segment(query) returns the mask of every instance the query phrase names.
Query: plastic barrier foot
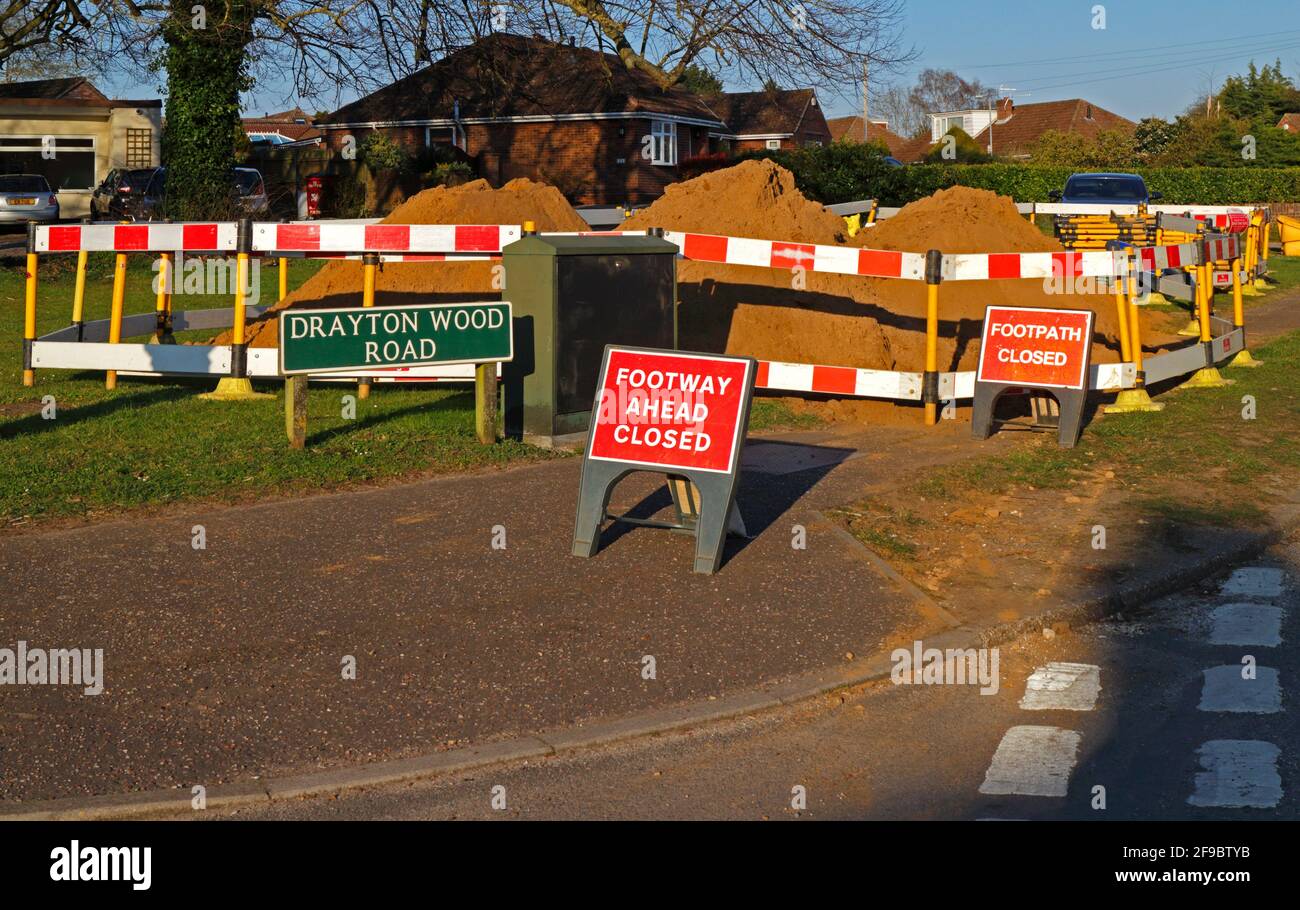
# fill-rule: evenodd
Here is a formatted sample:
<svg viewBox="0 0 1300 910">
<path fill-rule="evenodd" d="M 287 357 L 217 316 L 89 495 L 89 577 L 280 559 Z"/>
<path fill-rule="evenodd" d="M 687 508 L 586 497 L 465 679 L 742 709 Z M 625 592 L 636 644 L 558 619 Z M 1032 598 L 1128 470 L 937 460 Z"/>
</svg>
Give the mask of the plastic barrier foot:
<svg viewBox="0 0 1300 910">
<path fill-rule="evenodd" d="M 1186 325 L 1176 333 L 1180 336 L 1199 336 L 1201 333 L 1200 322 L 1194 318 Z"/>
<path fill-rule="evenodd" d="M 1252 356 L 1248 350 L 1244 349 L 1236 354 L 1226 365 L 1228 367 L 1258 367 L 1263 365 L 1263 362 L 1256 359 Z"/>
<path fill-rule="evenodd" d="M 1253 288 L 1260 290 L 1267 290 L 1270 286 L 1266 280 L 1262 278 L 1256 278 L 1253 283 Z"/>
<path fill-rule="evenodd" d="M 206 400 L 232 401 L 265 399 L 276 398 L 273 394 L 255 392 L 249 378 L 222 377 L 214 391 L 200 394 L 200 398 Z"/>
<path fill-rule="evenodd" d="M 1242 295 L 1245 297 L 1256 297 L 1261 296 L 1261 291 L 1257 290 L 1255 284 L 1252 282 L 1247 282 L 1242 284 Z"/>
<path fill-rule="evenodd" d="M 1167 297 L 1161 293 L 1157 292 L 1150 292 L 1147 296 L 1147 305 L 1166 305 L 1170 303 Z"/>
<path fill-rule="evenodd" d="M 1123 413 L 1154 412 L 1163 411 L 1165 404 L 1154 402 L 1145 388 L 1126 389 L 1119 392 L 1115 402 L 1105 407 L 1106 413 Z"/>
<path fill-rule="evenodd" d="M 1218 388 L 1230 385 L 1233 381 L 1224 378 L 1216 367 L 1205 367 L 1195 372 L 1181 387 L 1186 388 Z"/>
</svg>

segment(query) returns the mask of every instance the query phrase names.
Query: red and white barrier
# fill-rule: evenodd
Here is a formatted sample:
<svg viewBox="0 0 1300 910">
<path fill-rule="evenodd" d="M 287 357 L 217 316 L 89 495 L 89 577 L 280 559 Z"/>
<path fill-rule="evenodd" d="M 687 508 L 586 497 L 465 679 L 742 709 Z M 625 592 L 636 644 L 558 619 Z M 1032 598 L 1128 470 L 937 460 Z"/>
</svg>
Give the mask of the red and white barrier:
<svg viewBox="0 0 1300 910">
<path fill-rule="evenodd" d="M 390 224 L 333 224 L 326 222 L 291 222 L 287 223 L 257 223 L 252 226 L 252 249 L 261 252 L 355 253 L 373 252 L 410 254 L 499 253 L 503 246 L 520 239 L 522 228 L 518 225 L 412 225 Z"/>
<path fill-rule="evenodd" d="M 1075 251 L 1070 252 L 978 254 L 957 254 L 944 256 L 943 277 L 947 280 L 984 280 L 1067 277 L 1110 277 L 1123 272 L 1121 261 L 1114 251 Z"/>
<path fill-rule="evenodd" d="M 146 223 L 117 225 L 109 224 L 37 226 L 35 230 L 35 253 L 94 251 L 127 252 L 166 252 L 183 251 L 196 253 L 234 251 L 237 246 L 238 225 L 233 222 L 209 223 Z"/>
<path fill-rule="evenodd" d="M 904 400 L 920 400 L 922 375 L 914 373 L 767 361 L 759 361 L 755 379 L 755 387 L 770 390 L 804 392 L 841 396 L 882 398 Z"/>
<path fill-rule="evenodd" d="M 689 260 L 782 269 L 802 268 L 806 271 L 827 273 L 916 280 L 924 280 L 925 258 L 923 254 L 782 241 L 775 241 L 670 231 L 664 234 L 664 238 L 680 247 L 682 257 Z"/>
</svg>

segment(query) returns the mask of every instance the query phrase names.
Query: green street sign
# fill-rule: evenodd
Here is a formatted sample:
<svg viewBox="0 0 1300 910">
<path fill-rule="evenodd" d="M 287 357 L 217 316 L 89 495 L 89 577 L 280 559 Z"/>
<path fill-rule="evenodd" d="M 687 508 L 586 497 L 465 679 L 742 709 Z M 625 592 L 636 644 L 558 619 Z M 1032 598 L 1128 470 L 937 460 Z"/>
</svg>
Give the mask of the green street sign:
<svg viewBox="0 0 1300 910">
<path fill-rule="evenodd" d="M 483 302 L 338 309 L 286 310 L 280 314 L 280 366 L 282 375 L 361 370 L 368 368 L 505 361 L 513 359 L 513 339 L 510 302 Z"/>
</svg>

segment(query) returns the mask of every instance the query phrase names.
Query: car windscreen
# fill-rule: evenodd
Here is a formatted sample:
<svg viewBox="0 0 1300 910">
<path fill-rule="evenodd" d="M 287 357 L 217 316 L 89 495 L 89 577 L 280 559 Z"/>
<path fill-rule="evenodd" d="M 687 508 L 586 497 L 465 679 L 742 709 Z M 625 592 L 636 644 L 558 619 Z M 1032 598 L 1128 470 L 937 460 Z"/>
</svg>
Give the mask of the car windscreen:
<svg viewBox="0 0 1300 910">
<path fill-rule="evenodd" d="M 154 177 L 157 169 L 150 168 L 148 169 L 137 169 L 124 172 L 122 176 L 122 181 L 119 188 L 126 188 L 132 193 L 143 193 Z"/>
<path fill-rule="evenodd" d="M 256 193 L 260 184 L 260 176 L 259 172 L 252 170 L 236 170 L 235 175 L 236 185 L 240 196 L 249 196 Z"/>
<path fill-rule="evenodd" d="M 1064 195 L 1068 198 L 1076 200 L 1098 199 L 1109 200 L 1127 200 L 1138 202 L 1146 199 L 1147 195 L 1144 183 L 1140 178 L 1087 175 L 1071 177 L 1066 184 Z"/>
<path fill-rule="evenodd" d="M 35 175 L 7 175 L 0 177 L 0 193 L 49 193 L 50 189 L 47 181 L 43 176 Z"/>
</svg>

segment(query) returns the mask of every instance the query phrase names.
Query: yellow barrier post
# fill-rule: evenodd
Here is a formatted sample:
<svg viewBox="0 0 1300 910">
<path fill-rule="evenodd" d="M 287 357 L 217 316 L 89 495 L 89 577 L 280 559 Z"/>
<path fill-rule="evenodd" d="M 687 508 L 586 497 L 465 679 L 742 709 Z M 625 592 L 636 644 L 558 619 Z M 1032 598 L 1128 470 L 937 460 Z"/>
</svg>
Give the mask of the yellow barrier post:
<svg viewBox="0 0 1300 910">
<path fill-rule="evenodd" d="M 376 280 L 379 258 L 378 253 L 366 253 L 363 257 L 363 297 L 362 306 L 367 308 L 375 306 L 375 299 Z M 359 380 L 357 394 L 358 400 L 364 400 L 369 397 L 371 383 L 369 377 Z"/>
<path fill-rule="evenodd" d="M 1271 228 L 1270 221 L 1270 213 L 1265 209 L 1261 225 L 1260 248 L 1261 263 L 1263 267 L 1263 272 L 1267 274 L 1267 268 L 1269 256 L 1269 237 Z M 1265 278 L 1261 275 L 1256 277 L 1253 283 L 1255 288 L 1263 290 L 1268 288 L 1268 284 Z"/>
<path fill-rule="evenodd" d="M 1118 276 L 1112 276 L 1118 316 L 1122 362 L 1128 362 L 1132 359 L 1127 308 L 1124 292 L 1124 280 Z"/>
<path fill-rule="evenodd" d="M 124 307 L 127 254 L 118 252 L 115 257 L 114 278 L 111 303 L 109 334 L 109 344 L 120 344 Z M 105 388 L 109 390 L 115 389 L 117 384 L 117 371 L 111 369 L 106 371 Z"/>
<path fill-rule="evenodd" d="M 1199 327 L 1198 338 L 1205 355 L 1205 365 L 1190 376 L 1182 388 L 1217 388 L 1230 384 L 1229 380 L 1224 379 L 1214 364 L 1211 322 L 1212 308 L 1214 261 L 1209 251 L 1209 242 L 1202 240 L 1201 245 L 1201 263 L 1198 269 L 1198 287 L 1204 286 L 1197 298 L 1198 305 Z"/>
<path fill-rule="evenodd" d="M 938 250 L 929 250 L 926 257 L 925 274 L 927 297 L 925 372 L 923 381 L 922 398 L 924 403 L 925 423 L 928 427 L 935 425 L 938 419 L 938 367 L 937 352 L 938 330 L 938 297 L 939 285 L 942 280 L 942 253 Z"/>
<path fill-rule="evenodd" d="M 1246 296 L 1259 296 L 1260 292 L 1255 287 L 1255 276 L 1257 271 L 1259 251 L 1258 247 L 1259 235 L 1259 225 L 1255 217 L 1255 213 L 1252 213 L 1250 222 L 1245 234 L 1245 259 L 1244 264 L 1248 277 L 1242 288 L 1242 293 Z"/>
<path fill-rule="evenodd" d="M 1242 339 L 1243 347 L 1226 366 L 1231 367 L 1256 367 L 1262 365 L 1262 362 L 1254 358 L 1245 346 L 1244 307 L 1243 298 L 1243 283 L 1241 279 L 1241 271 L 1243 264 L 1240 259 L 1236 259 L 1232 261 L 1232 269 L 1234 316 L 1234 329 L 1242 330 Z"/>
<path fill-rule="evenodd" d="M 35 224 L 29 224 L 25 271 L 24 337 L 23 368 L 23 386 L 28 387 L 34 386 L 35 374 L 32 362 L 33 347 L 36 336 L 36 308 L 38 273 L 38 257 L 35 251 Z"/>
<path fill-rule="evenodd" d="M 222 377 L 214 391 L 200 395 L 200 399 L 226 401 L 253 400 L 275 398 L 272 394 L 255 392 L 247 373 L 247 344 L 246 340 L 247 294 L 250 289 L 249 270 L 251 243 L 251 221 L 242 218 L 238 224 L 238 234 L 236 254 L 236 270 L 232 330 L 231 359 L 231 375 Z"/>
<path fill-rule="evenodd" d="M 155 342 L 162 343 L 175 340 L 170 338 L 171 334 L 169 322 L 170 298 L 171 292 L 170 283 L 173 279 L 171 265 L 171 253 L 160 253 L 155 308 Z"/>
<path fill-rule="evenodd" d="M 72 324 L 77 330 L 77 341 L 82 341 L 84 333 L 84 300 L 87 268 L 88 264 L 88 250 L 82 249 L 78 252 L 74 291 L 72 315 Z M 89 218 L 82 218 L 82 225 L 91 223 Z"/>
<path fill-rule="evenodd" d="M 1176 334 L 1187 337 L 1199 337 L 1201 330 L 1200 320 L 1201 300 L 1205 291 L 1202 267 L 1198 266 L 1185 269 L 1193 281 L 1193 288 L 1194 292 L 1192 306 L 1192 311 L 1188 323 Z"/>
<path fill-rule="evenodd" d="M 1130 352 L 1135 371 L 1135 388 L 1120 390 L 1114 403 L 1106 407 L 1106 413 L 1123 413 L 1156 412 L 1163 410 L 1164 404 L 1152 401 L 1145 386 L 1145 378 L 1140 328 L 1140 312 L 1137 304 L 1136 281 L 1132 274 L 1133 264 L 1130 252 L 1126 250 L 1122 253 L 1125 259 L 1119 284 L 1130 324 L 1128 335 Z"/>
<path fill-rule="evenodd" d="M 288 260 L 286 257 L 280 257 L 278 263 L 278 278 L 279 282 L 278 293 L 278 301 L 283 301 L 287 295 L 288 275 L 287 276 Z"/>
</svg>

